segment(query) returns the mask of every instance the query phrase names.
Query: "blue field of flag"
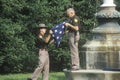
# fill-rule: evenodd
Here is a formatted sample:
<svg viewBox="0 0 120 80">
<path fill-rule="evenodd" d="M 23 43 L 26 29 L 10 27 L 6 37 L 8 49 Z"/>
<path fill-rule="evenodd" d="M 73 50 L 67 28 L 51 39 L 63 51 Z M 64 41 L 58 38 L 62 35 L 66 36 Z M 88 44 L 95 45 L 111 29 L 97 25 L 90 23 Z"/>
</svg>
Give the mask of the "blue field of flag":
<svg viewBox="0 0 120 80">
<path fill-rule="evenodd" d="M 63 22 L 57 25 L 51 29 L 53 31 L 53 35 L 52 35 L 55 40 L 56 47 L 58 48 L 60 44 L 62 38 L 65 32 L 65 28 L 64 23 L 66 22 Z"/>
</svg>

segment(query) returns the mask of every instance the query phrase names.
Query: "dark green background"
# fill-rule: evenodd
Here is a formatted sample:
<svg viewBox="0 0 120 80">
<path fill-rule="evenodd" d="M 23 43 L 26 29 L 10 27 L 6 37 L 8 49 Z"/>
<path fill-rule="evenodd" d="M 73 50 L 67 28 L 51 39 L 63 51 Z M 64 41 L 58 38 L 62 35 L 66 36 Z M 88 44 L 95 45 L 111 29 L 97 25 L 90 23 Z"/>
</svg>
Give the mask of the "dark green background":
<svg viewBox="0 0 120 80">
<path fill-rule="evenodd" d="M 37 30 L 36 28 L 38 23 L 44 23 L 50 28 L 54 27 L 57 24 L 67 19 L 66 13 L 66 9 L 70 7 L 74 7 L 76 14 L 80 17 L 81 23 L 81 38 L 79 42 L 79 49 L 81 52 L 81 48 L 84 43 L 91 38 L 91 34 L 90 33 L 91 29 L 92 29 L 97 26 L 96 20 L 94 14 L 99 10 L 99 6 L 102 4 L 102 0 L 0 0 L 0 73 L 8 73 L 25 72 L 29 72 L 33 71 L 36 66 L 38 62 L 38 50 L 35 46 L 36 34 Z M 70 66 L 70 55 L 68 41 L 67 35 L 65 35 L 61 43 L 60 48 L 56 49 L 54 45 L 49 45 L 50 65 L 50 70 L 53 71 L 61 71 L 65 68 L 71 67 Z M 115 4 L 118 4 L 116 8 L 119 12 L 120 8 L 120 0 L 116 0 Z"/>
</svg>

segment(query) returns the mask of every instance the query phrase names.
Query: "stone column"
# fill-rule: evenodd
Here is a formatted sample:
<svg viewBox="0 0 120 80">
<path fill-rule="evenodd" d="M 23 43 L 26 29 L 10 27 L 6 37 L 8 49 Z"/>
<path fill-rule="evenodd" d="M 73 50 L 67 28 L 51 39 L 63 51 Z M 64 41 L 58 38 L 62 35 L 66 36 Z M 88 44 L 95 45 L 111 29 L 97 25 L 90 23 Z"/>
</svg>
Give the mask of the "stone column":
<svg viewBox="0 0 120 80">
<path fill-rule="evenodd" d="M 105 7 L 108 6 L 106 7 L 111 6 L 117 6 L 114 4 L 114 0 L 103 0 L 103 5 L 102 3 L 101 7 Z"/>
</svg>

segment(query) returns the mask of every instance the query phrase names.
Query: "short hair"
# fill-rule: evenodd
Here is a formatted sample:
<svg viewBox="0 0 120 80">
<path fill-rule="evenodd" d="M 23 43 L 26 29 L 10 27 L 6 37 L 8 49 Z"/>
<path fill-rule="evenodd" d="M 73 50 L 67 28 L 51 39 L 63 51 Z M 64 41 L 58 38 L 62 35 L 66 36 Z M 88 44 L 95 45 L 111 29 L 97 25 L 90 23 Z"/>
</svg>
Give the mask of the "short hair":
<svg viewBox="0 0 120 80">
<path fill-rule="evenodd" d="M 67 14 L 68 13 L 72 12 L 75 13 L 75 10 L 72 8 L 68 8 L 67 10 Z"/>
</svg>

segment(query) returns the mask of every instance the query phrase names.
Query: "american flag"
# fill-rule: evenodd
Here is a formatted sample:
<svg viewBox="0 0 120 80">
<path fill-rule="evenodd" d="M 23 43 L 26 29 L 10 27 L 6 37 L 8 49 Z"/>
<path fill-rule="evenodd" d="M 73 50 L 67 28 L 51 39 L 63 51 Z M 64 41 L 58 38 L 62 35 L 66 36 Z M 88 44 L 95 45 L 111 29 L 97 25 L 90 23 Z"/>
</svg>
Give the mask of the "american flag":
<svg viewBox="0 0 120 80">
<path fill-rule="evenodd" d="M 52 35 L 55 41 L 55 44 L 57 48 L 59 47 L 61 40 L 65 32 L 65 28 L 64 23 L 66 22 L 63 22 L 57 25 L 51 29 L 53 31 L 53 35 Z"/>
</svg>

